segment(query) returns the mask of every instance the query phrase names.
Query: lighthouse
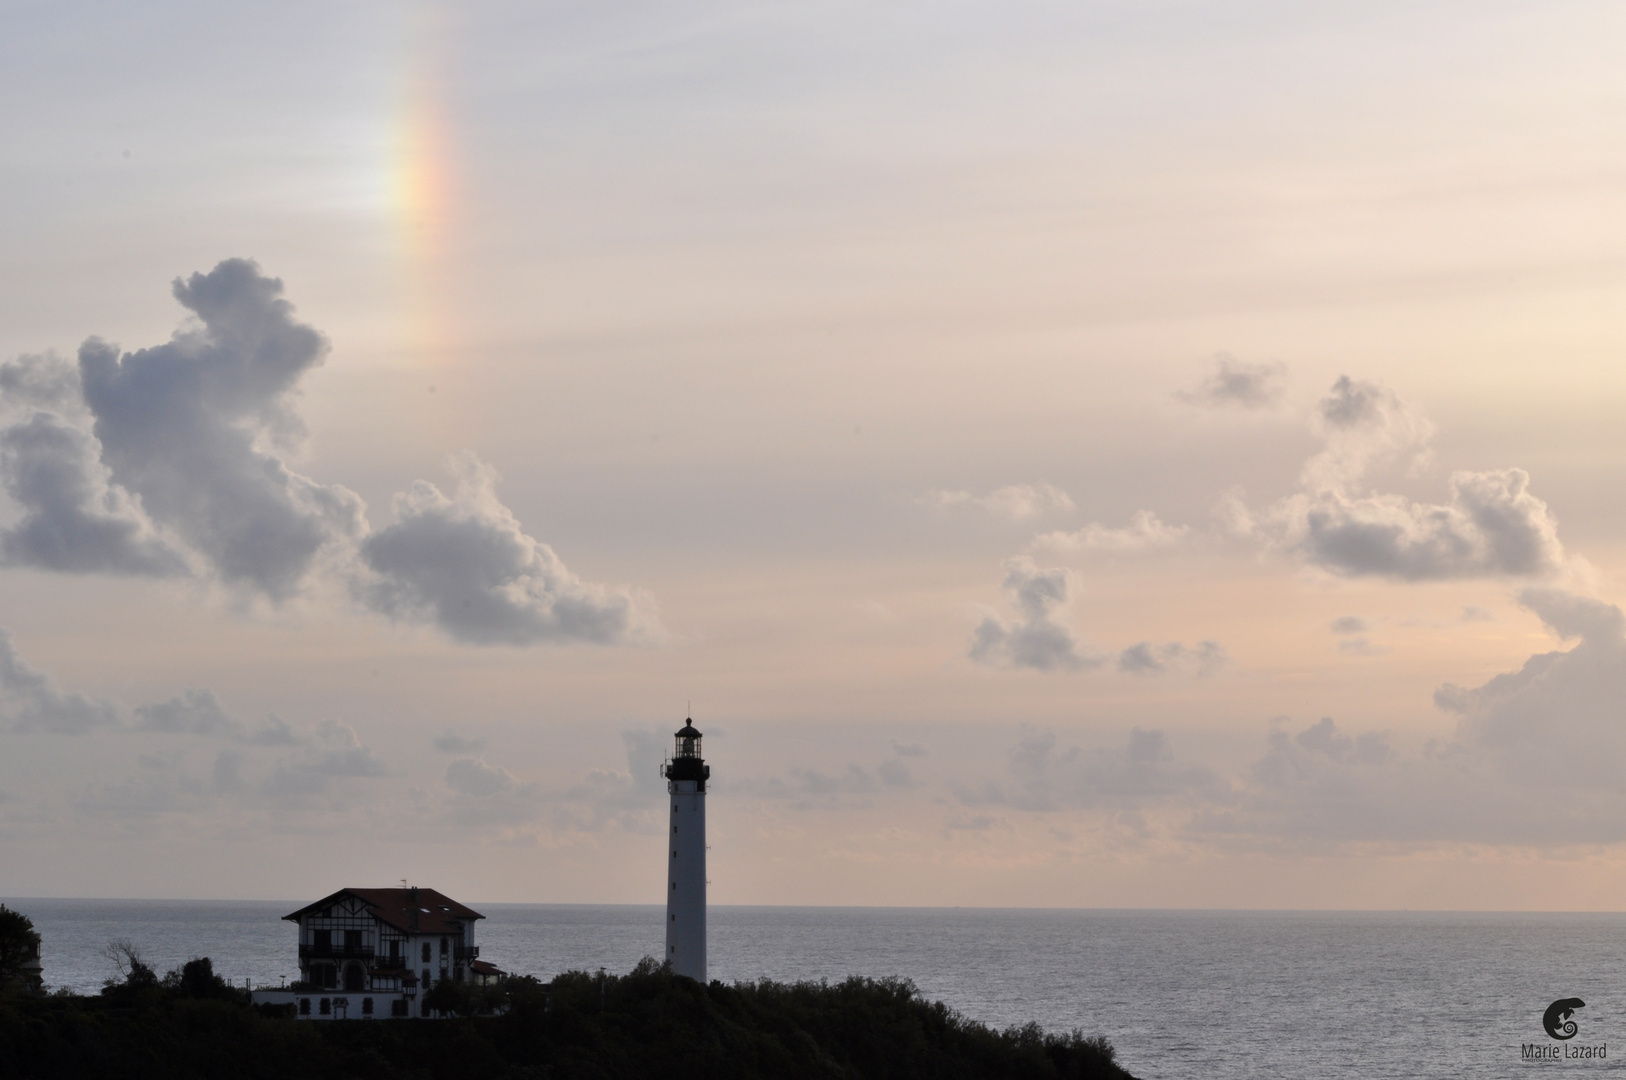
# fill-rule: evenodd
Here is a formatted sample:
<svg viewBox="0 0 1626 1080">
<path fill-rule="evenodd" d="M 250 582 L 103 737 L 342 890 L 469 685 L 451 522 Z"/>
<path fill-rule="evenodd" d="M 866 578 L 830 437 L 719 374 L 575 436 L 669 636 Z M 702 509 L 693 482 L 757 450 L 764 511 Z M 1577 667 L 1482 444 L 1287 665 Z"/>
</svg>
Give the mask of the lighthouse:
<svg viewBox="0 0 1626 1080">
<path fill-rule="evenodd" d="M 705 789 L 710 770 L 701 757 L 701 734 L 687 718 L 684 727 L 676 732 L 673 757 L 661 767 L 667 781 L 670 805 L 670 831 L 668 839 L 666 958 L 675 973 L 706 983 L 707 977 L 706 930 L 706 862 Z"/>
</svg>

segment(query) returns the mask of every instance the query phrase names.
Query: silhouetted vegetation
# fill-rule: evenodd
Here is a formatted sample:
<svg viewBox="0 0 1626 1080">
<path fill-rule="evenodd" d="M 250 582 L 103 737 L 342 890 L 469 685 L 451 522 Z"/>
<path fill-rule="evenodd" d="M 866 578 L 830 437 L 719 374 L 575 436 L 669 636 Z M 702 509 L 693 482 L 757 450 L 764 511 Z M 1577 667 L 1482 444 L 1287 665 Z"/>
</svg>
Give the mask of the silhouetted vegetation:
<svg viewBox="0 0 1626 1080">
<path fill-rule="evenodd" d="M 39 979 L 30 964 L 38 958 L 41 940 L 30 919 L 25 915 L 0 904 L 0 991 L 33 991 L 39 989 Z"/>
<path fill-rule="evenodd" d="M 1034 1025 L 998 1032 L 924 999 L 907 980 L 852 978 L 840 983 L 700 985 L 646 959 L 627 976 L 571 972 L 549 984 L 517 977 L 494 989 L 448 984 L 433 991 L 453 1018 L 435 1021 L 295 1021 L 248 1007 L 246 994 L 225 984 L 202 957 L 157 980 L 136 955 L 98 997 L 14 994 L 0 1001 L 0 1077 L 123 1080 L 248 1077 L 281 1080 L 387 1080 L 595 1078 L 918 1078 L 1127 1078 L 1104 1039 L 1046 1033 Z"/>
</svg>

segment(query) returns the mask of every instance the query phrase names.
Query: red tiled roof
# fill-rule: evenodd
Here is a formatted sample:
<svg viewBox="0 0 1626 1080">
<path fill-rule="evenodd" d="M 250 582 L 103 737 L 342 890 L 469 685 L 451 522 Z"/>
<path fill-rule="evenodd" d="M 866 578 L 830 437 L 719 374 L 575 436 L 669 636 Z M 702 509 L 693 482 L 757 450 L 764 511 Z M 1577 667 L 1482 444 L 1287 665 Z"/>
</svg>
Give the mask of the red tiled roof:
<svg viewBox="0 0 1626 1080">
<path fill-rule="evenodd" d="M 501 969 L 488 961 L 476 959 L 470 962 L 469 967 L 472 972 L 483 975 L 502 975 L 506 973 Z"/>
<path fill-rule="evenodd" d="M 482 915 L 432 889 L 385 888 L 381 889 L 345 888 L 282 918 L 295 921 L 319 908 L 331 905 L 348 896 L 360 898 L 375 916 L 385 923 L 405 932 L 434 934 L 460 932 L 464 922 L 485 918 Z"/>
</svg>

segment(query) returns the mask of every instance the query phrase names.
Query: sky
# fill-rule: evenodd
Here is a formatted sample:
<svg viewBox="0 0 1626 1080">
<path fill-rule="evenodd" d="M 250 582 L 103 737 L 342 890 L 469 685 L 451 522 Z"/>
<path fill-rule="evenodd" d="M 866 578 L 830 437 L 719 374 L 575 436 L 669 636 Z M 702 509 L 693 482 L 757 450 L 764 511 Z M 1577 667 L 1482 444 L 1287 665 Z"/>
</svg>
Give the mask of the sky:
<svg viewBox="0 0 1626 1080">
<path fill-rule="evenodd" d="M 688 714 L 706 735 L 712 903 L 1089 907 L 1618 910 L 1626 893 L 1626 323 L 1626 82 L 1617 59 L 1626 11 L 1614 3 L 508 3 L 18 3 L 0 36 L 0 895 L 299 899 L 405 879 L 469 901 L 659 903 L 664 879 L 662 754 Z"/>
</svg>

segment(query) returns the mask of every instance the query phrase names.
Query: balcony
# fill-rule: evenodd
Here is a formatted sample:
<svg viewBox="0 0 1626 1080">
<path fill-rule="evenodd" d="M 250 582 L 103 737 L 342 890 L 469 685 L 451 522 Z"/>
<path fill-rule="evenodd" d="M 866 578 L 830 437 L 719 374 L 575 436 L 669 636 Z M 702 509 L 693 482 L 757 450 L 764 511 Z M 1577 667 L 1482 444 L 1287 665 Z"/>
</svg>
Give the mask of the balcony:
<svg viewBox="0 0 1626 1080">
<path fill-rule="evenodd" d="M 407 967 L 407 958 L 400 956 L 394 957 L 379 957 L 374 960 L 373 967 L 374 971 L 380 973 L 403 970 Z"/>
<path fill-rule="evenodd" d="M 454 961 L 471 961 L 478 958 L 480 951 L 478 946 L 460 946 L 453 946 L 453 955 Z"/>
<path fill-rule="evenodd" d="M 354 959 L 373 960 L 375 951 L 372 947 L 354 947 L 348 948 L 341 944 L 336 943 L 327 946 L 315 945 L 299 945 L 298 953 L 300 961 L 316 959 Z"/>
</svg>

